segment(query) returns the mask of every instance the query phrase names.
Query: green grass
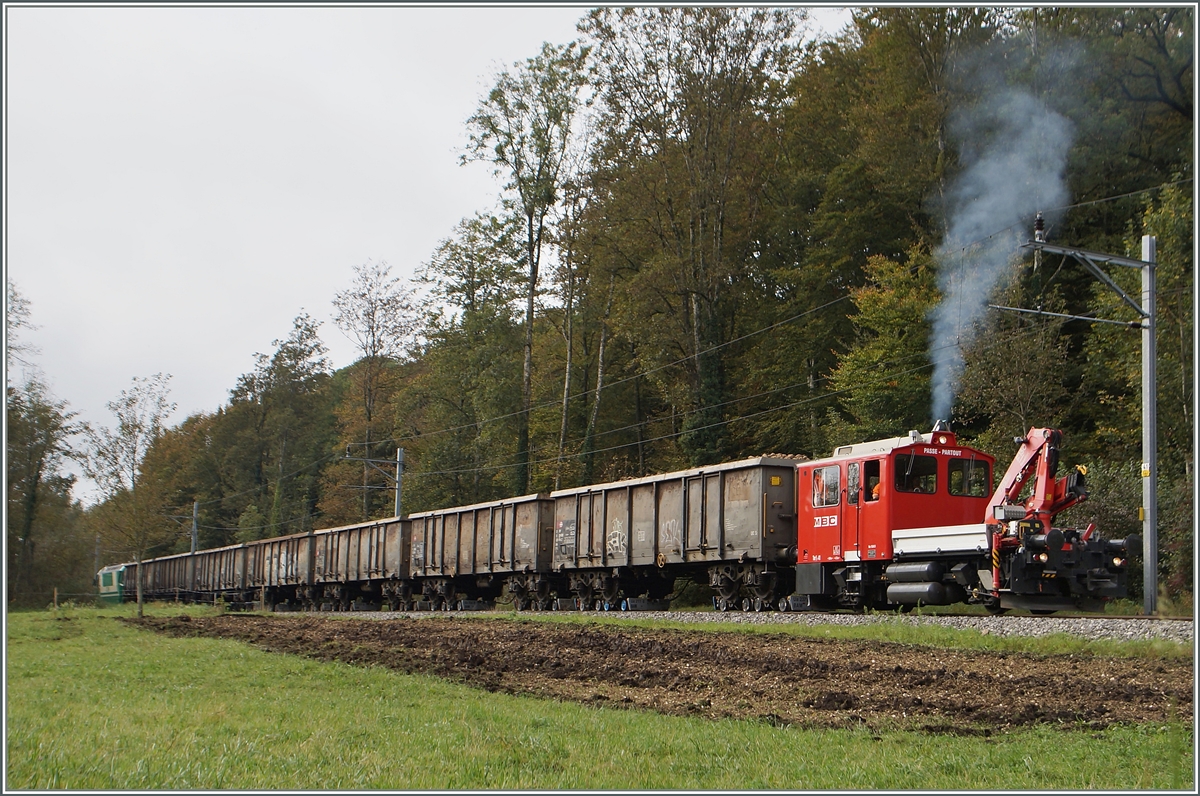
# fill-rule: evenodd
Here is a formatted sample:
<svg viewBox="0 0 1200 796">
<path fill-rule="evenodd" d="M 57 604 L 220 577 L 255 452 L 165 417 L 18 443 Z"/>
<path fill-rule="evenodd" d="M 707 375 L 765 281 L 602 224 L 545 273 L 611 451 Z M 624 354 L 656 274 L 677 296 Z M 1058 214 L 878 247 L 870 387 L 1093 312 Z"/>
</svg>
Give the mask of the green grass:
<svg viewBox="0 0 1200 796">
<path fill-rule="evenodd" d="M 516 789 L 951 789 L 1191 789 L 1192 731 L 1178 722 L 1094 731 L 1043 728 L 984 738 L 935 737 L 905 732 L 809 731 L 749 721 L 709 721 L 492 694 L 435 679 L 266 653 L 244 644 L 210 639 L 173 639 L 128 627 L 112 618 L 133 613 L 126 607 L 7 614 L 7 789 Z M 212 610 L 151 606 L 153 615 Z"/>
</svg>

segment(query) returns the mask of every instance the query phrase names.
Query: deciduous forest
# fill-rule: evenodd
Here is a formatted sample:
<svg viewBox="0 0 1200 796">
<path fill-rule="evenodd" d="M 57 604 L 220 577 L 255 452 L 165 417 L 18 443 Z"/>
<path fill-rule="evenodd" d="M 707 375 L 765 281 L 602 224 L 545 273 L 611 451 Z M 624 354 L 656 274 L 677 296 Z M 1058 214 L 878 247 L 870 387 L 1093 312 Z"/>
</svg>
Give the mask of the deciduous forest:
<svg viewBox="0 0 1200 796">
<path fill-rule="evenodd" d="M 805 42 L 803 9 L 605 8 L 581 15 L 576 42 L 551 43 L 495 75 L 464 126 L 469 136 L 460 158 L 492 165 L 504 201 L 461 220 L 423 264 L 364 262 L 332 303 L 335 330 L 303 313 L 229 390 L 228 403 L 170 426 L 169 375 L 137 379 L 112 404 L 112 428 L 87 427 L 35 375 L 13 381 L 14 364 L 34 358 L 20 343 L 37 312 L 10 282 L 8 298 L 7 581 L 10 604 L 46 605 L 52 591 L 88 593 L 96 565 L 188 550 L 194 503 L 202 548 L 392 516 L 391 461 L 404 449 L 403 510 L 439 508 L 774 453 L 827 456 L 835 445 L 905 434 L 945 418 L 960 437 L 1008 462 L 1014 438 L 1033 425 L 1064 429 L 1066 465 L 1086 464 L 1091 500 L 1074 510 L 1073 523 L 1095 521 L 1109 538 L 1140 532 L 1140 333 L 1120 325 L 992 309 L 996 305 L 1130 322 L 1137 314 L 1074 259 L 1026 251 L 1039 212 L 1050 243 L 1140 259 L 1142 235 L 1157 236 L 1160 583 L 1176 595 L 1192 587 L 1194 488 L 1193 8 L 1108 8 L 889 8 L 856 10 L 851 25 L 832 40 Z M 86 508 L 73 498 L 66 460 L 79 460 L 106 497 Z M 333 370 L 321 337 L 346 333 L 357 345 L 358 361 Z M 1134 295 L 1141 291 L 1137 270 L 1109 267 L 1111 279 Z"/>
</svg>

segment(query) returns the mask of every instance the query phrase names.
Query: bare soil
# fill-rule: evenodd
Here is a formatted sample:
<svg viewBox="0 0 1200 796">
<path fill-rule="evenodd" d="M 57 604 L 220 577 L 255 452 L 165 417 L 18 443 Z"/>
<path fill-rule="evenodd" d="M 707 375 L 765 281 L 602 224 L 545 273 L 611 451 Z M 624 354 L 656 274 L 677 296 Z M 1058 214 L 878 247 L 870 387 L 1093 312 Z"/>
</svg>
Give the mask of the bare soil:
<svg viewBox="0 0 1200 796">
<path fill-rule="evenodd" d="M 1193 719 L 1192 661 L 971 652 L 882 642 L 800 638 L 793 636 L 566 624 L 496 619 L 429 617 L 366 621 L 305 616 L 229 615 L 206 618 L 184 616 L 125 621 L 177 637 L 200 636 L 238 640 L 269 651 L 442 677 L 490 691 L 710 718 L 755 719 L 811 727 L 903 728 L 938 733 L 985 735 L 1038 724 L 1097 729 L 1113 724 Z"/>
</svg>

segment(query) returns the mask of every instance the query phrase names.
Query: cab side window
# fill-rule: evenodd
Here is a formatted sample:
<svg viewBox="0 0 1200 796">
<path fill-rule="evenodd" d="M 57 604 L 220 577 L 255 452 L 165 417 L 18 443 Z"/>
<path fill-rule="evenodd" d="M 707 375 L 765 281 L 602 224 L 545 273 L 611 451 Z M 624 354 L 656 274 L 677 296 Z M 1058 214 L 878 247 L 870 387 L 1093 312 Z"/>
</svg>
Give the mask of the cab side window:
<svg viewBox="0 0 1200 796">
<path fill-rule="evenodd" d="M 864 463 L 863 468 L 863 474 L 865 483 L 864 496 L 866 501 L 875 501 L 879 499 L 880 493 L 882 486 L 879 460 L 872 460 Z"/>
<path fill-rule="evenodd" d="M 813 469 L 813 508 L 819 508 L 839 505 L 840 499 L 840 468 L 836 465 Z"/>
<path fill-rule="evenodd" d="M 897 456 L 895 460 L 895 487 L 896 491 L 931 494 L 937 491 L 937 461 L 936 457 L 910 454 Z"/>
<path fill-rule="evenodd" d="M 951 460 L 948 464 L 948 485 L 950 494 L 958 496 L 983 497 L 989 497 L 992 491 L 989 465 L 986 461 L 963 459 L 961 460 Z"/>
</svg>

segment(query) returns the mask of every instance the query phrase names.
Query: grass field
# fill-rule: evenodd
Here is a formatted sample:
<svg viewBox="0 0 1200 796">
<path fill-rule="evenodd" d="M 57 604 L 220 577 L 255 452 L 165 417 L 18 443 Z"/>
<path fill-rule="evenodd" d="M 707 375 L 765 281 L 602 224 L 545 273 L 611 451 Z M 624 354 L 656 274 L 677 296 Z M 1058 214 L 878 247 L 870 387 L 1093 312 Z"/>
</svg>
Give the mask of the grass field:
<svg viewBox="0 0 1200 796">
<path fill-rule="evenodd" d="M 493 694 L 434 679 L 271 654 L 243 644 L 207 639 L 171 639 L 130 628 L 114 620 L 133 611 L 125 607 L 7 614 L 7 789 L 288 789 L 292 790 L 661 789 L 740 790 L 744 789 L 1101 790 L 1193 789 L 1193 729 L 1178 722 L 1102 730 L 1044 728 L 984 738 L 933 736 L 905 732 L 815 731 L 744 721 L 707 721 Z M 152 614 L 211 611 L 152 606 Z"/>
</svg>

